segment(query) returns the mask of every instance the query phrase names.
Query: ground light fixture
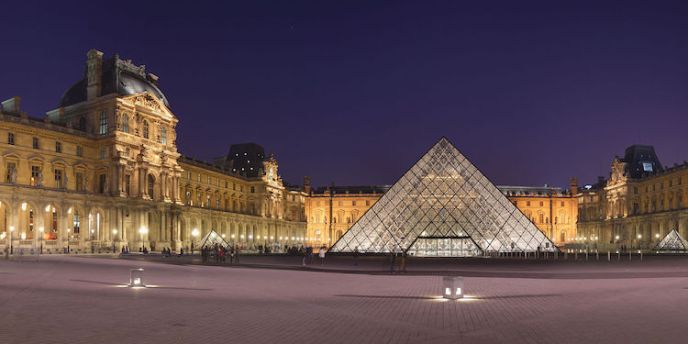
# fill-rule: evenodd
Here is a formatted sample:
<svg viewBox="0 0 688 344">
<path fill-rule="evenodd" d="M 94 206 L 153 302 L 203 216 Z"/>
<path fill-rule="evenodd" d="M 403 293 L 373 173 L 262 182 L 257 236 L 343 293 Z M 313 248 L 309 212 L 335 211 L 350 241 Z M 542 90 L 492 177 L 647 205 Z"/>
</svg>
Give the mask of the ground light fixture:
<svg viewBox="0 0 688 344">
<path fill-rule="evenodd" d="M 139 269 L 134 269 L 130 270 L 130 282 L 128 286 L 134 288 L 144 288 L 146 287 L 144 283 L 143 275 L 144 269 L 142 268 L 137 268 Z"/>
<path fill-rule="evenodd" d="M 464 286 L 463 277 L 455 276 L 444 276 L 442 285 L 443 291 L 443 298 L 456 300 L 457 299 L 462 299 L 464 296 L 463 291 L 464 293 Z"/>
</svg>

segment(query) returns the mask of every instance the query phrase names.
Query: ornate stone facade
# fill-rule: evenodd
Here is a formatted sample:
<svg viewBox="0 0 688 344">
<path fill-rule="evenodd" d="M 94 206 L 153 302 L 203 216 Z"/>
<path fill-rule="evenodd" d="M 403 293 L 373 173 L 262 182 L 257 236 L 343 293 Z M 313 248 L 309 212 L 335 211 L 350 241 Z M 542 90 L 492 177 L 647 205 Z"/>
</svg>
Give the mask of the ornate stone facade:
<svg viewBox="0 0 688 344">
<path fill-rule="evenodd" d="M 387 190 L 389 186 L 335 186 L 311 189 L 307 180 L 305 189 L 310 195 L 306 201 L 306 212 L 308 220 L 307 240 L 309 244 L 316 246 L 324 245 L 329 246 L 338 240 Z M 572 179 L 569 191 L 553 187 L 498 186 L 499 190 L 503 192 L 512 203 L 521 211 L 549 238 L 558 246 L 563 246 L 575 242 L 577 230 L 578 199 L 575 195 L 577 191 L 576 180 Z"/>
<path fill-rule="evenodd" d="M 19 97 L 5 101 L 0 111 L 0 245 L 24 252 L 41 250 L 45 253 L 80 252 L 103 252 L 128 246 L 132 251 L 144 246 L 157 251 L 165 247 L 189 250 L 193 242 L 212 229 L 224 235 L 227 240 L 248 249 L 264 246 L 280 247 L 302 243 L 306 235 L 305 194 L 301 189 L 286 187 L 277 172 L 277 162 L 274 158 L 264 161 L 269 170 L 256 177 L 250 177 L 182 156 L 177 150 L 175 129 L 179 118 L 170 110 L 167 100 L 157 87 L 157 76 L 147 73 L 144 66 L 137 66 L 116 56 L 105 61 L 101 52 L 90 50 L 87 56 L 85 77 L 66 92 L 59 108 L 49 112 L 43 120 L 32 118 L 20 110 Z"/>
<path fill-rule="evenodd" d="M 309 194 L 305 207 L 308 221 L 307 232 L 307 244 L 317 247 L 324 245 L 329 247 L 341 237 L 387 190 L 390 186 L 348 186 L 338 187 L 334 186 L 312 189 L 306 179 L 305 189 Z"/>
<path fill-rule="evenodd" d="M 686 185 L 688 181 L 688 164 L 676 165 L 670 168 L 662 167 L 651 146 L 632 146 L 627 149 L 624 158 L 618 157 L 613 159 L 609 178 L 600 177 L 597 183 L 588 185 L 577 194 L 579 207 L 578 240 L 583 245 L 594 245 L 601 249 L 617 250 L 622 245 L 628 249 L 649 249 L 653 247 L 672 230 L 676 229 L 684 238 L 688 233 L 688 212 L 685 207 L 685 200 L 688 195 Z"/>
</svg>

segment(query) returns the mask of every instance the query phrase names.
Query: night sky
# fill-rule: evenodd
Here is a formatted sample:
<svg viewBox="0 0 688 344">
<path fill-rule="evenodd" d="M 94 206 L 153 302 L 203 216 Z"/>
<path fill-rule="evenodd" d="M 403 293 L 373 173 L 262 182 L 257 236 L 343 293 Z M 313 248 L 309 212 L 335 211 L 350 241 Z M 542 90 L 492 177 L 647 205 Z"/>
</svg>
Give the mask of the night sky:
<svg viewBox="0 0 688 344">
<path fill-rule="evenodd" d="M 163 2 L 85 2 L 3 3 L 0 12 L 0 97 L 22 96 L 24 110 L 37 117 L 56 107 L 63 92 L 83 75 L 86 52 L 91 47 L 132 60 L 160 77 L 160 85 L 180 120 L 177 142 L 181 153 L 205 160 L 227 153 L 230 143 L 256 142 L 277 155 L 282 176 L 291 183 L 302 183 L 302 175 L 311 175 L 316 185 L 391 184 L 442 135 L 446 136 L 496 184 L 567 186 L 569 176 L 578 176 L 580 183 L 593 182 L 598 175 L 607 175 L 612 158 L 632 143 L 653 144 L 663 164 L 688 161 L 688 1 L 565 2 L 489 1 L 485 2 L 379 1 L 193 1 L 181 6 Z"/>
</svg>

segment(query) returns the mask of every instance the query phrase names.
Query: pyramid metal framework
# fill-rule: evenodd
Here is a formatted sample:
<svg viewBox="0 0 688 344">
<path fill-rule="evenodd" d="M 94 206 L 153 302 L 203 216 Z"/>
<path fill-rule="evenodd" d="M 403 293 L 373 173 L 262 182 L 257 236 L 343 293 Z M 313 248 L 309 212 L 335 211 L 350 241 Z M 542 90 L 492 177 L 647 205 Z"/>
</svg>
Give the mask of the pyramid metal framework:
<svg viewBox="0 0 688 344">
<path fill-rule="evenodd" d="M 665 236 L 657 245 L 655 249 L 657 250 L 678 251 L 684 251 L 688 250 L 688 242 L 679 234 L 677 230 L 674 229 Z"/>
<path fill-rule="evenodd" d="M 213 230 L 212 230 L 207 234 L 205 235 L 201 241 L 201 247 L 206 246 L 213 246 L 217 244 L 226 248 L 230 246 L 218 233 Z"/>
<path fill-rule="evenodd" d="M 472 256 L 502 252 L 512 252 L 553 251 L 557 249 L 552 242 L 473 165 L 463 156 L 449 140 L 442 138 L 385 193 L 329 250 L 335 253 L 347 253 L 354 252 L 379 254 L 403 251 L 410 255 L 421 256 Z"/>
</svg>

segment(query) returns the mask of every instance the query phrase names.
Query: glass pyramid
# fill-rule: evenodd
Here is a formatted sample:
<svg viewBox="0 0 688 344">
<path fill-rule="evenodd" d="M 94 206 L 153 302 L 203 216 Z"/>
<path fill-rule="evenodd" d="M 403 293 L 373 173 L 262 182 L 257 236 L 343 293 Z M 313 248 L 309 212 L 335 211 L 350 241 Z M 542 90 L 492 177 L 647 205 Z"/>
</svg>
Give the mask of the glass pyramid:
<svg viewBox="0 0 688 344">
<path fill-rule="evenodd" d="M 329 252 L 387 253 L 405 251 L 408 255 L 423 256 L 473 256 L 500 252 L 543 251 L 556 251 L 552 242 L 519 210 L 473 165 L 446 138 L 442 138 L 383 195 L 332 247 Z"/>
<path fill-rule="evenodd" d="M 657 250 L 680 251 L 684 251 L 688 250 L 688 243 L 675 229 L 670 232 L 657 244 L 656 248 Z"/>
<path fill-rule="evenodd" d="M 227 248 L 230 246 L 218 233 L 213 230 L 211 230 L 201 241 L 201 247 L 206 246 L 213 246 L 216 244 L 223 247 Z"/>
</svg>

